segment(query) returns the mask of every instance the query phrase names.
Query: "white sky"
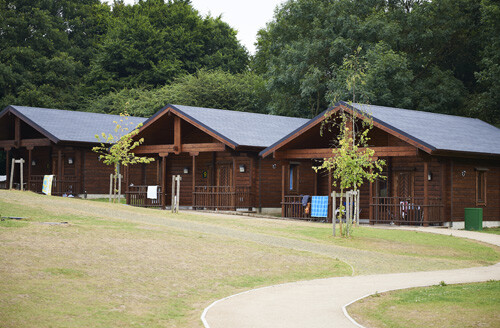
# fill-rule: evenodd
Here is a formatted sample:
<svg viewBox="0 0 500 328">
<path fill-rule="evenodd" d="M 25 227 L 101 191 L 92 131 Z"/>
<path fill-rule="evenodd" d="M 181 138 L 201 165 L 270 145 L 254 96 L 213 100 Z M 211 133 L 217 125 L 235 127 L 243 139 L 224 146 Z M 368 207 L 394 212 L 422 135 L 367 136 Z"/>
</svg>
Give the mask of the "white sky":
<svg viewBox="0 0 500 328">
<path fill-rule="evenodd" d="M 255 47 L 256 37 L 258 30 L 264 27 L 272 19 L 276 6 L 287 0 L 191 0 L 193 7 L 199 11 L 204 16 L 208 14 L 215 17 L 222 15 L 222 20 L 226 22 L 238 32 L 237 36 L 240 41 L 248 50 L 251 54 L 255 54 Z M 136 0 L 124 0 L 128 4 L 133 4 Z M 113 0 L 104 0 L 110 2 Z"/>
</svg>

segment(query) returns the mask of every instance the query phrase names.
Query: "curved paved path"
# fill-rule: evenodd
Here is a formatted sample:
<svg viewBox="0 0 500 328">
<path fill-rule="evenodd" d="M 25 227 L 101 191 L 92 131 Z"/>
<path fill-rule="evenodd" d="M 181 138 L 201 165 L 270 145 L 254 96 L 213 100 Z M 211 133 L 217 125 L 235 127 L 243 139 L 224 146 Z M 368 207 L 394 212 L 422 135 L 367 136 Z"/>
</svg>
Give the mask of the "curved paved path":
<svg viewBox="0 0 500 328">
<path fill-rule="evenodd" d="M 268 327 L 277 328 L 281 327 L 292 328 L 312 327 L 317 328 L 330 327 L 358 327 L 344 315 L 343 309 L 345 305 L 365 296 L 378 292 L 405 288 L 435 285 L 443 281 L 450 284 L 457 283 L 478 282 L 490 280 L 500 280 L 500 263 L 491 266 L 452 270 L 406 273 L 369 275 L 323 279 L 278 285 L 253 290 L 226 298 L 215 302 L 205 310 L 202 316 L 205 327 L 216 328 L 261 328 Z M 405 228 L 411 230 L 415 230 L 450 235 L 478 240 L 500 246 L 500 236 L 491 234 L 465 231 L 431 228 Z"/>
</svg>

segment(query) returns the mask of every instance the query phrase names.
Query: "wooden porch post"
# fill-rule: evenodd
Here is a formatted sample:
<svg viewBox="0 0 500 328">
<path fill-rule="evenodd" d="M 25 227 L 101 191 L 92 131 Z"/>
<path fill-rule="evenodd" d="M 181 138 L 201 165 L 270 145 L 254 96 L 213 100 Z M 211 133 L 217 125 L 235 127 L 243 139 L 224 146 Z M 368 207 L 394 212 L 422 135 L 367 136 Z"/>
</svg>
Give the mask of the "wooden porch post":
<svg viewBox="0 0 500 328">
<path fill-rule="evenodd" d="M 318 175 L 316 171 L 314 173 L 313 187 L 313 191 L 314 195 L 317 195 L 318 193 Z"/>
<path fill-rule="evenodd" d="M 428 189 L 428 162 L 426 158 L 424 161 L 424 168 L 423 173 L 424 177 L 424 216 L 423 220 L 424 222 L 424 226 L 428 226 L 429 214 L 429 209 L 428 204 L 429 206 Z"/>
<path fill-rule="evenodd" d="M 162 171 L 161 178 L 161 206 L 162 208 L 166 208 L 166 180 L 167 176 L 166 171 L 166 159 L 168 155 L 169 154 L 160 154 L 161 158 L 161 173 Z M 173 206 L 173 205 L 174 204 L 170 205 Z"/>
<path fill-rule="evenodd" d="M 28 167 L 27 182 L 27 186 L 26 190 L 30 191 L 31 172 L 32 170 L 32 153 L 33 147 L 27 147 L 28 151 L 28 161 L 27 165 Z"/>
<path fill-rule="evenodd" d="M 61 189 L 62 171 L 62 151 L 60 150 L 58 150 L 58 170 L 56 182 L 57 184 L 57 190 L 61 195 Z"/>
<path fill-rule="evenodd" d="M 285 209 L 284 205 L 285 199 L 285 184 L 286 170 L 285 163 L 286 162 L 282 161 L 282 186 L 281 207 L 281 216 L 284 217 L 285 217 Z"/>
<path fill-rule="evenodd" d="M 441 202 L 440 217 L 441 215 L 440 221 L 443 222 L 445 221 L 445 211 L 446 203 L 445 199 L 446 195 L 446 183 L 445 176 L 446 164 L 444 160 L 441 163 L 441 188 L 440 197 L 441 199 L 440 204 Z"/>
<path fill-rule="evenodd" d="M 332 202 L 331 201 L 332 187 L 332 175 L 330 171 L 328 171 L 328 203 Z M 328 222 L 333 222 L 333 211 L 331 206 L 328 206 Z"/>
<path fill-rule="evenodd" d="M 15 119 L 15 130 L 14 135 L 15 133 L 15 139 L 14 144 L 16 148 L 18 148 L 20 147 L 21 135 L 21 123 L 20 118 L 16 116 Z"/>
<path fill-rule="evenodd" d="M 211 186 L 215 186 L 216 182 L 216 152 L 212 152 L 212 170 L 210 178 L 210 184 Z"/>
<path fill-rule="evenodd" d="M 373 206 L 370 205 L 373 203 L 373 182 L 370 181 L 369 186 L 369 203 L 368 201 L 369 209 L 368 207 L 369 215 L 369 223 L 370 225 L 374 225 L 375 222 L 373 220 Z"/>
<path fill-rule="evenodd" d="M 195 196 L 196 178 L 196 157 L 199 153 L 194 152 L 189 154 L 192 156 L 192 207 L 194 211 L 196 203 L 195 200 Z"/>
<path fill-rule="evenodd" d="M 126 204 L 130 204 L 130 187 L 129 172 L 130 168 L 128 165 L 124 167 L 124 176 L 125 188 L 125 192 Z"/>
<path fill-rule="evenodd" d="M 174 153 L 177 155 L 181 153 L 182 152 L 181 137 L 181 119 L 177 116 L 175 116 L 174 121 Z"/>
<path fill-rule="evenodd" d="M 156 162 L 157 170 L 157 180 L 156 184 L 159 185 L 161 185 L 161 163 L 158 159 Z"/>
<path fill-rule="evenodd" d="M 233 166 L 233 170 L 232 177 L 233 175 L 232 184 L 232 193 L 231 197 L 232 205 L 233 210 L 236 210 L 236 159 L 234 155 L 232 157 Z"/>
<path fill-rule="evenodd" d="M 10 189 L 8 187 L 8 183 L 10 180 L 10 147 L 6 148 L 4 148 L 4 149 L 6 153 L 6 189 Z"/>
</svg>

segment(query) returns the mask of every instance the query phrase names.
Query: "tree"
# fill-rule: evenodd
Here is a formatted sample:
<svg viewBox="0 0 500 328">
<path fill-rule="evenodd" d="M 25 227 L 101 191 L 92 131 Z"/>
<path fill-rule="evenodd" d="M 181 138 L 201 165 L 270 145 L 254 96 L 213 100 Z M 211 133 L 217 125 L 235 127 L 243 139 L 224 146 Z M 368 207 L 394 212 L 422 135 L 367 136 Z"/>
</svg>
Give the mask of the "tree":
<svg viewBox="0 0 500 328">
<path fill-rule="evenodd" d="M 143 138 L 136 140 L 133 139 L 139 133 L 139 127 L 143 124 L 140 124 L 130 130 L 129 127 L 131 123 L 128 122 L 129 115 L 125 112 L 124 114 L 120 114 L 121 117 L 119 121 L 112 121 L 116 124 L 115 131 L 116 135 L 103 133 L 100 135 L 95 135 L 96 139 L 101 143 L 100 146 L 93 147 L 93 151 L 99 154 L 99 158 L 105 165 L 113 165 L 114 169 L 113 196 L 114 196 L 121 191 L 117 187 L 117 180 L 120 173 L 120 166 L 126 166 L 141 163 L 149 163 L 155 160 L 152 158 L 137 156 L 131 151 L 144 142 Z M 113 197 L 113 201 L 117 198 Z"/>
<path fill-rule="evenodd" d="M 242 111 L 266 113 L 269 100 L 269 95 L 265 87 L 264 79 L 256 74 L 249 72 L 233 74 L 220 70 L 201 70 L 196 73 L 183 76 L 168 85 L 150 90 L 143 88 L 124 89 L 91 99 L 85 104 L 85 110 L 104 113 L 117 114 L 127 105 L 128 111 L 133 116 L 149 117 L 168 104 L 177 104 Z"/>
<path fill-rule="evenodd" d="M 467 114 L 478 117 L 500 127 L 500 32 L 500 3 L 489 0 L 483 0 L 481 3 L 481 17 L 483 38 L 485 42 L 483 42 L 484 47 L 481 52 L 482 58 L 479 64 L 480 70 L 474 74 L 479 84 L 479 91 L 472 100 L 469 105 Z"/>
<path fill-rule="evenodd" d="M 91 63 L 90 71 L 86 78 L 87 91 L 96 94 L 105 94 L 115 90 L 140 87 L 151 88 L 164 85 L 185 74 L 193 74 L 200 69 L 219 69 L 233 73 L 243 72 L 247 68 L 248 56 L 246 49 L 237 40 L 235 31 L 219 17 L 215 18 L 208 16 L 203 18 L 192 6 L 189 1 L 181 0 L 166 1 L 162 0 L 137 1 L 133 6 L 115 4 L 113 12 L 115 16 L 111 27 L 100 45 Z"/>
<path fill-rule="evenodd" d="M 96 44 L 107 27 L 107 19 L 110 10 L 108 5 L 103 4 L 98 0 L 71 0 L 51 1 L 35 0 L 31 1 L 15 0 L 0 0 L 0 60 L 0 108 L 12 104 L 69 109 L 77 109 L 82 92 L 80 84 Z"/>
<path fill-rule="evenodd" d="M 373 126 L 369 113 L 364 110 L 359 110 L 351 106 L 351 114 L 347 113 L 341 106 L 339 111 L 326 113 L 323 128 L 334 129 L 338 134 L 333 142 L 332 157 L 324 159 L 322 165 L 313 168 L 317 171 L 325 169 L 334 177 L 333 186 L 339 185 L 341 191 L 340 204 L 338 216 L 340 224 L 340 235 L 347 237 L 351 235 L 353 227 L 352 215 L 346 215 L 346 228 L 342 229 L 342 217 L 345 210 L 343 203 L 343 192 L 353 187 L 355 191 L 366 181 L 372 182 L 379 176 L 386 161 L 374 158 L 375 152 L 368 147 L 369 137 L 368 135 Z M 345 87 L 351 94 L 352 104 L 356 102 L 357 94 L 365 83 L 365 69 L 358 57 L 362 48 L 358 47 L 357 51 L 352 55 L 344 60 L 342 68 L 345 78 Z M 335 236 L 336 219 L 333 219 L 333 235 Z"/>
<path fill-rule="evenodd" d="M 292 116 L 313 117 L 329 104 L 329 94 L 338 91 L 343 80 L 338 71 L 346 57 L 360 44 L 363 49 L 360 59 L 366 63 L 366 90 L 376 105 L 393 106 L 442 113 L 479 116 L 494 123 L 495 85 L 496 68 L 498 49 L 495 40 L 498 34 L 495 1 L 485 0 L 342 0 L 332 1 L 310 0 L 289 0 L 276 10 L 273 20 L 258 33 L 257 52 L 252 61 L 252 68 L 264 76 L 272 96 L 270 106 L 272 113 Z M 478 107 L 469 102 L 473 99 L 485 104 Z"/>
</svg>

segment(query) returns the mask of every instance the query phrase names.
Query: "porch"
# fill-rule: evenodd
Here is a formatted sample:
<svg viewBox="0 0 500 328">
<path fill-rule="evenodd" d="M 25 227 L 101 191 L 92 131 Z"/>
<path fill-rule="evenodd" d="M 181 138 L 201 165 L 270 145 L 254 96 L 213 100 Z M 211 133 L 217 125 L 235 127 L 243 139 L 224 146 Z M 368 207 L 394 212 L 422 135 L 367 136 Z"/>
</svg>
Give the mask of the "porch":
<svg viewBox="0 0 500 328">
<path fill-rule="evenodd" d="M 360 219 L 366 223 L 375 224 L 420 225 L 441 225 L 448 221 L 446 217 L 447 213 L 445 198 L 447 168 L 446 161 L 415 156 L 411 158 L 405 157 L 386 157 L 387 164 L 382 173 L 383 177 L 372 183 L 365 183 L 360 188 Z M 331 223 L 334 210 L 332 206 L 332 198 L 329 197 L 327 218 L 319 218 L 311 217 L 312 208 L 303 205 L 303 195 L 332 195 L 332 177 L 326 173 L 311 174 L 310 167 L 313 163 L 306 160 L 297 160 L 293 162 L 284 162 L 282 176 L 282 217 L 306 220 L 326 220 Z"/>
<path fill-rule="evenodd" d="M 248 209 L 252 209 L 251 195 L 251 191 L 250 187 L 230 186 L 195 186 L 193 194 L 193 209 L 204 210 L 234 210 L 243 208 Z"/>
<path fill-rule="evenodd" d="M 440 198 L 429 198 L 428 204 L 425 204 L 425 199 L 421 197 L 372 197 L 369 210 L 371 211 L 372 218 L 369 221 L 370 224 L 385 224 L 408 225 L 439 225 L 445 222 L 442 212 L 444 206 Z M 321 218 L 315 218 L 311 217 L 311 211 L 307 211 L 302 202 L 303 196 L 286 196 L 282 206 L 284 217 L 288 218 L 306 220 L 321 220 Z M 332 206 L 331 197 L 328 206 Z"/>
<path fill-rule="evenodd" d="M 371 224 L 385 224 L 408 225 L 432 225 L 444 223 L 442 212 L 444 206 L 440 198 L 429 198 L 426 205 L 425 198 L 419 197 L 373 197 L 370 206 L 372 213 Z"/>
<path fill-rule="evenodd" d="M 192 196 L 192 209 L 199 210 L 210 210 L 233 211 L 239 209 L 252 209 L 251 187 L 215 186 L 195 186 Z M 148 185 L 138 185 L 136 186 L 129 186 L 126 192 L 126 203 L 132 206 L 155 208 L 164 208 L 172 204 L 168 203 L 169 198 L 167 192 L 163 195 L 161 186 L 157 186 L 157 192 L 156 199 L 148 198 L 147 191 Z"/>
<path fill-rule="evenodd" d="M 51 194 L 56 196 L 67 195 L 72 195 L 74 196 L 78 195 L 80 188 L 80 179 L 76 176 L 63 176 L 60 179 L 58 175 L 54 175 L 52 185 L 52 190 Z M 26 189 L 38 193 L 42 193 L 44 175 L 31 175 L 29 178 L 28 185 Z"/>
<path fill-rule="evenodd" d="M 60 196 L 65 194 L 70 195 L 77 195 L 79 192 L 81 183 L 80 180 L 77 176 L 64 176 L 60 179 L 58 175 L 54 175 L 52 185 L 52 195 Z M 27 181 L 23 183 L 22 189 L 25 190 L 32 191 L 36 193 L 42 193 L 44 175 L 30 175 Z M 10 180 L 0 182 L 0 189 L 8 189 L 10 185 Z M 17 181 L 13 181 L 13 189 L 21 190 L 21 183 Z"/>
</svg>

